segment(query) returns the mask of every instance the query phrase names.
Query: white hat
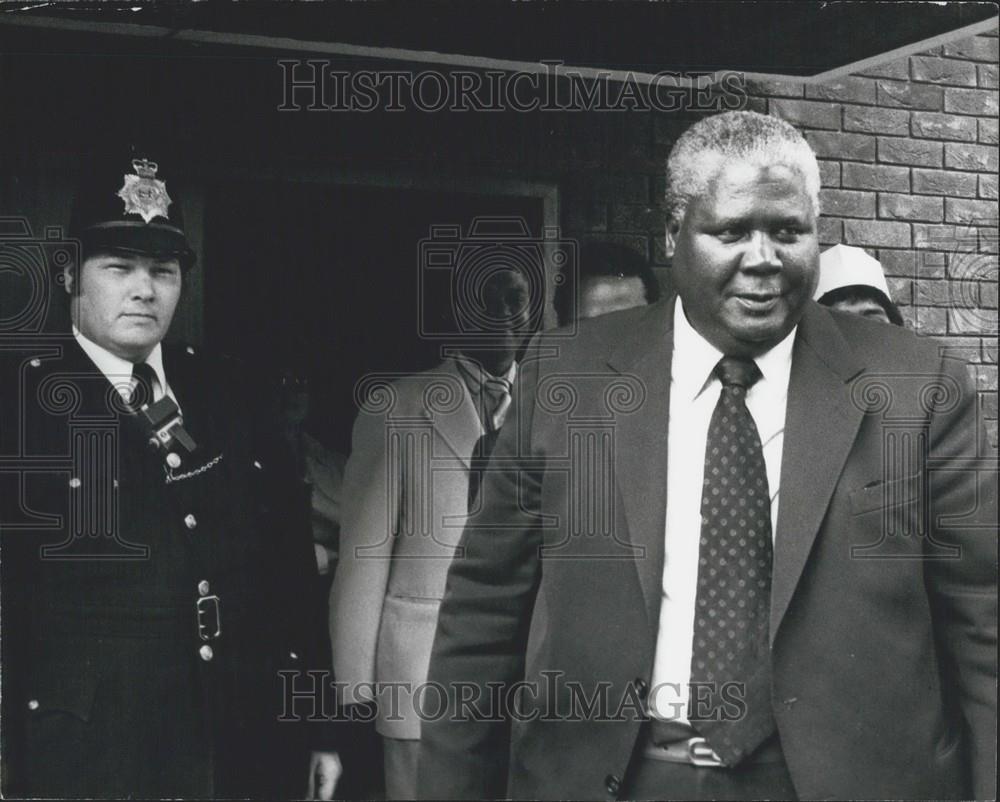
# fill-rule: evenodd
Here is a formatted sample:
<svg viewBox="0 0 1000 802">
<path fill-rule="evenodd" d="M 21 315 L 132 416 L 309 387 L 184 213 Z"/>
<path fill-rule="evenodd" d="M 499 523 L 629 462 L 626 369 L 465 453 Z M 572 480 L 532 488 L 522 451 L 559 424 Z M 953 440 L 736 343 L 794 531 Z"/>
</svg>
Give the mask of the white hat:
<svg viewBox="0 0 1000 802">
<path fill-rule="evenodd" d="M 840 288 L 855 285 L 871 286 L 884 294 L 887 300 L 892 300 L 881 264 L 860 248 L 838 244 L 821 253 L 820 258 L 819 278 L 813 298 L 817 300 L 827 293 Z"/>
</svg>

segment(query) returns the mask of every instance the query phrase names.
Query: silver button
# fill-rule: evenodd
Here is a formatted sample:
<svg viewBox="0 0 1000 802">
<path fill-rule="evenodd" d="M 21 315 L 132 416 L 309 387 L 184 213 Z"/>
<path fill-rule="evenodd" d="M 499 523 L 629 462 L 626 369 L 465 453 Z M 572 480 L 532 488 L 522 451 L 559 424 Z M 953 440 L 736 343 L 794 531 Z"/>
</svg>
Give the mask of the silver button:
<svg viewBox="0 0 1000 802">
<path fill-rule="evenodd" d="M 199 655 L 203 661 L 207 662 L 213 660 L 214 652 L 211 646 L 207 644 L 205 644 L 200 647 L 199 651 Z"/>
<path fill-rule="evenodd" d="M 28 708 L 33 711 L 38 710 L 40 706 L 39 700 L 35 699 L 31 699 L 28 703 Z"/>
<path fill-rule="evenodd" d="M 297 653 L 293 651 L 289 652 L 289 657 L 293 660 L 297 660 L 299 659 Z"/>
<path fill-rule="evenodd" d="M 197 520 L 193 514 L 187 514 L 184 519 L 184 523 L 186 527 L 193 530 L 197 525 Z"/>
<path fill-rule="evenodd" d="M 69 486 L 74 489 L 78 489 L 82 484 L 81 480 L 77 477 L 72 477 L 69 481 Z"/>
<path fill-rule="evenodd" d="M 207 596 L 210 591 L 210 585 L 207 580 L 203 580 L 198 583 L 198 591 L 201 596 Z"/>
<path fill-rule="evenodd" d="M 253 464 L 256 469 L 261 470 L 262 466 L 260 462 L 254 459 Z"/>
<path fill-rule="evenodd" d="M 180 467 L 182 461 L 179 455 L 175 453 L 171 452 L 166 456 L 166 462 L 169 467 L 173 469 Z"/>
<path fill-rule="evenodd" d="M 119 483 L 117 479 L 114 479 L 113 482 L 113 488 L 117 489 L 119 487 Z"/>
<path fill-rule="evenodd" d="M 186 348 L 186 352 L 190 355 L 194 355 L 195 351 L 193 347 L 191 346 L 187 346 Z"/>
<path fill-rule="evenodd" d="M 42 361 L 38 358 L 32 358 L 30 361 L 30 365 L 35 368 L 40 367 Z"/>
</svg>

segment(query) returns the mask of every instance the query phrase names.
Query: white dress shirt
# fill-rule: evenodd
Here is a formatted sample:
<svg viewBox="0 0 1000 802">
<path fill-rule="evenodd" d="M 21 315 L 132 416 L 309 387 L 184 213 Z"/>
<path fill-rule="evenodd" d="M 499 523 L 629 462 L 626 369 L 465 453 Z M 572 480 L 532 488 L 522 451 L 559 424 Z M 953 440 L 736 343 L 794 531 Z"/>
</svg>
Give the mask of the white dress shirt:
<svg viewBox="0 0 1000 802">
<path fill-rule="evenodd" d="M 650 712 L 661 719 L 686 721 L 697 587 L 704 457 L 711 418 L 721 392 L 721 382 L 711 373 L 723 354 L 708 342 L 687 321 L 679 296 L 675 308 L 668 432 L 667 500 L 661 610 L 649 701 Z M 779 344 L 754 360 L 763 375 L 747 393 L 746 404 L 760 434 L 771 500 L 772 539 L 777 518 L 783 437 L 795 328 Z"/>
<path fill-rule="evenodd" d="M 120 394 L 125 402 L 129 400 L 132 390 L 132 375 L 133 363 L 112 353 L 90 340 L 74 325 L 72 332 L 80 346 L 91 360 Z M 177 399 L 167 382 L 163 365 L 161 343 L 157 344 L 145 360 L 154 370 L 156 377 L 153 388 L 153 400 L 159 400 L 166 394 L 177 403 Z"/>
</svg>

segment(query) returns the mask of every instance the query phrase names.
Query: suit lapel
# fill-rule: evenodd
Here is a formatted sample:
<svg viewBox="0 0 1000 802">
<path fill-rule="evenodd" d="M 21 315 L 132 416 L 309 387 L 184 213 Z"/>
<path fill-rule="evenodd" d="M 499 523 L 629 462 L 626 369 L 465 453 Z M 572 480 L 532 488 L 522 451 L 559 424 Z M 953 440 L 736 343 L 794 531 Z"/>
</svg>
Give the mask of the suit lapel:
<svg viewBox="0 0 1000 802">
<path fill-rule="evenodd" d="M 462 400 L 454 411 L 443 412 L 428 407 L 426 390 L 424 402 L 426 414 L 429 416 L 440 439 L 468 470 L 470 466 L 470 458 L 476 443 L 485 431 L 463 377 L 453 359 L 447 359 L 430 376 L 429 381 L 434 382 L 434 375 L 446 374 L 449 382 L 456 381 L 462 394 Z"/>
<path fill-rule="evenodd" d="M 785 423 L 781 473 L 779 510 L 775 538 L 770 629 L 772 642 L 796 588 L 839 476 L 856 436 L 863 412 L 851 402 L 849 381 L 863 369 L 827 312 L 817 305 L 810 302 L 799 325 L 793 352 Z"/>
<path fill-rule="evenodd" d="M 635 555 L 635 563 L 644 598 L 650 631 L 654 638 L 660 610 L 665 533 L 667 449 L 674 302 L 673 297 L 650 307 L 628 338 L 609 360 L 609 365 L 618 372 L 637 377 L 645 391 L 645 400 L 634 413 L 619 415 L 616 420 L 615 463 L 617 473 L 614 484 L 621 493 L 631 544 L 641 551 Z"/>
</svg>

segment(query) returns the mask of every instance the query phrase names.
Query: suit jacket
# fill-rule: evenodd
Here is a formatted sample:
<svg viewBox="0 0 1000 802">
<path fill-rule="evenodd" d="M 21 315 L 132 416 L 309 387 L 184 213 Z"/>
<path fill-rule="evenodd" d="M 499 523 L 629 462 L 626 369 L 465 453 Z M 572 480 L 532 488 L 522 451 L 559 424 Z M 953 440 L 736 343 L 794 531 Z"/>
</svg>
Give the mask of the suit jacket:
<svg viewBox="0 0 1000 802">
<path fill-rule="evenodd" d="M 921 798 L 995 795 L 996 545 L 995 464 L 977 435 L 975 394 L 961 364 L 942 358 L 935 344 L 905 331 L 808 304 L 795 337 L 785 429 L 770 616 L 773 710 L 790 774 L 800 798 Z M 515 715 L 455 718 L 455 690 L 446 714 L 425 723 L 420 798 L 510 796 L 517 798 L 614 798 L 638 741 L 656 644 L 662 583 L 673 300 L 584 322 L 574 339 L 537 340 L 523 364 L 512 413 L 497 445 L 486 483 L 485 527 L 466 530 L 460 544 L 465 556 L 451 565 L 428 679 L 454 689 L 459 682 L 474 682 L 487 699 L 486 684 L 525 681 Z M 543 356 L 547 346 L 558 347 L 558 360 Z M 534 655 L 524 661 L 529 635 Z"/>
<path fill-rule="evenodd" d="M 124 412 L 118 394 L 71 337 L 31 342 L 34 351 L 14 349 L 0 411 L 3 435 L 3 652 L 4 752 L 8 793 L 62 796 L 140 796 L 301 795 L 308 757 L 304 726 L 277 722 L 287 698 L 279 670 L 323 669 L 322 626 L 301 587 L 317 572 L 309 534 L 307 497 L 277 434 L 277 420 L 245 367 L 180 348 L 164 348 L 165 373 L 198 448 L 169 473 L 164 454 L 152 451 L 136 418 Z M 219 599 L 202 603 L 201 619 L 196 605 L 202 596 Z"/>
<path fill-rule="evenodd" d="M 378 705 L 377 729 L 382 735 L 413 740 L 421 735 L 415 690 L 425 681 L 446 575 L 467 518 L 470 457 L 484 429 L 460 371 L 452 359 L 432 370 L 389 383 L 373 376 L 353 430 L 352 452 L 345 470 L 344 501 L 340 556 L 331 591 L 330 624 L 337 682 L 346 684 L 346 702 L 371 701 L 375 683 L 403 683 L 399 691 L 384 694 Z"/>
</svg>

